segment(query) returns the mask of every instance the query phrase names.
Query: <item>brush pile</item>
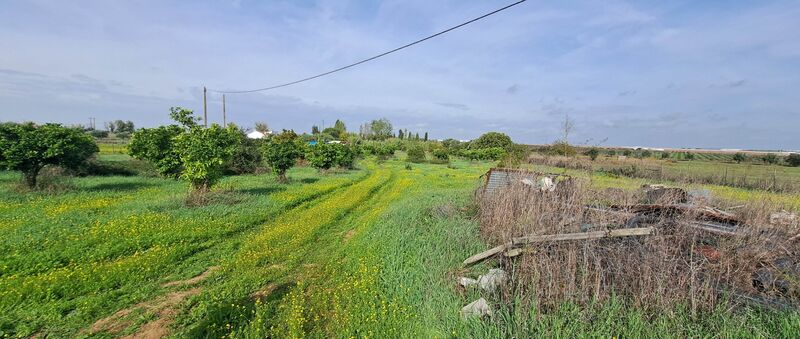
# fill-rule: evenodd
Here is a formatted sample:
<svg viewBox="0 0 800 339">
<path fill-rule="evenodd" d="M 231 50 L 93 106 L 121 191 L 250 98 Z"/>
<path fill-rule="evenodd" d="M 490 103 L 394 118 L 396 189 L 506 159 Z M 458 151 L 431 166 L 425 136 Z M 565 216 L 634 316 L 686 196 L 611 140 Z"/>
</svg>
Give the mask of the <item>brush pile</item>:
<svg viewBox="0 0 800 339">
<path fill-rule="evenodd" d="M 800 295 L 800 237 L 797 223 L 770 225 L 770 217 L 779 207 L 761 201 L 738 207 L 735 214 L 724 210 L 731 207 L 710 201 L 708 194 L 692 195 L 681 189 L 649 186 L 640 191 L 592 190 L 579 180 L 563 177 L 552 190 L 536 189 L 522 180 L 510 180 L 510 184 L 490 191 L 480 190 L 476 193 L 482 234 L 496 248 L 467 259 L 464 264 L 472 264 L 491 258 L 499 258 L 501 267 L 510 274 L 509 284 L 503 298 L 518 298 L 543 311 L 567 303 L 589 305 L 617 297 L 646 312 L 669 312 L 679 307 L 688 307 L 692 310 L 709 310 L 721 305 L 732 306 L 745 303 L 774 308 L 796 308 Z"/>
</svg>

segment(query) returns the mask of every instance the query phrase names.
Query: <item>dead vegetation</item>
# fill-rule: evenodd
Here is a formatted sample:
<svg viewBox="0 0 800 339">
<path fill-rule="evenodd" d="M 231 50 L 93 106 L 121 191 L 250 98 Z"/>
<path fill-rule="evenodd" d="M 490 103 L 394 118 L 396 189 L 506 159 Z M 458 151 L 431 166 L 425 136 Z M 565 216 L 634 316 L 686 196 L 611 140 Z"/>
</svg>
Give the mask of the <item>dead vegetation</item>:
<svg viewBox="0 0 800 339">
<path fill-rule="evenodd" d="M 510 303 L 516 298 L 543 311 L 568 303 L 586 306 L 620 297 L 631 305 L 651 314 L 670 312 L 682 307 L 690 308 L 692 312 L 746 303 L 775 308 L 795 307 L 800 297 L 800 245 L 797 224 L 771 225 L 770 218 L 778 208 L 762 200 L 738 207 L 735 214 L 714 208 L 709 200 L 693 201 L 680 189 L 643 190 L 636 192 L 591 190 L 578 179 L 560 180 L 552 192 L 536 188 L 519 180 L 509 186 L 489 192 L 479 190 L 476 195 L 482 234 L 497 250 L 486 257 L 500 257 L 500 265 L 511 274 L 510 284 L 503 295 L 504 301 Z M 611 237 L 622 230 L 631 230 L 619 237 Z"/>
</svg>

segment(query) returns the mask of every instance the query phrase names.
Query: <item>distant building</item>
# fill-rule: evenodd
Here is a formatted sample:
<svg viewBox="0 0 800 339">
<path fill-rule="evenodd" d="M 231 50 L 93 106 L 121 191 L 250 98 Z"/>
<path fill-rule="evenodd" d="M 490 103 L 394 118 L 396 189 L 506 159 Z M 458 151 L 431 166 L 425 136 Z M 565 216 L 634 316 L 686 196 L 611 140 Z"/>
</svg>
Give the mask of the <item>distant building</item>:
<svg viewBox="0 0 800 339">
<path fill-rule="evenodd" d="M 252 139 L 261 139 L 266 137 L 272 134 L 272 131 L 268 131 L 265 133 L 264 133 L 257 131 L 252 131 L 246 134 L 247 138 Z"/>
</svg>

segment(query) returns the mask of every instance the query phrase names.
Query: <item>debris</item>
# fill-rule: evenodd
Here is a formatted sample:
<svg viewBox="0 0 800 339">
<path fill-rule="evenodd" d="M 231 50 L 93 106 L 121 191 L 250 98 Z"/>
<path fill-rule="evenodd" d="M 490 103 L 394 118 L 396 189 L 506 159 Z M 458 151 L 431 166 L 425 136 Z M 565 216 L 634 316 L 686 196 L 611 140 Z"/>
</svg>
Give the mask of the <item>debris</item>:
<svg viewBox="0 0 800 339">
<path fill-rule="evenodd" d="M 459 280 L 459 285 L 466 288 L 470 286 L 478 284 L 478 280 L 470 278 L 464 277 L 460 277 Z"/>
<path fill-rule="evenodd" d="M 791 213 L 786 211 L 783 211 L 770 214 L 769 222 L 773 225 L 789 226 L 797 222 L 798 218 L 796 213 Z"/>
<path fill-rule="evenodd" d="M 520 255 L 521 253 L 522 255 L 522 250 L 518 248 L 512 248 L 504 253 L 504 256 L 509 257 L 515 257 Z"/>
<path fill-rule="evenodd" d="M 501 269 L 490 269 L 488 273 L 484 275 L 479 276 L 477 282 L 479 286 L 483 289 L 487 291 L 493 291 L 502 285 L 507 281 L 507 276 L 505 271 Z"/>
<path fill-rule="evenodd" d="M 520 183 L 540 190 L 544 192 L 551 192 L 555 191 L 557 184 L 556 179 L 559 177 L 569 177 L 568 175 L 551 173 L 544 173 L 518 169 L 492 168 L 481 177 L 486 176 L 484 191 L 491 192 L 499 188 L 510 186 L 515 183 Z"/>
<path fill-rule="evenodd" d="M 712 194 L 710 190 L 706 189 L 694 189 L 687 192 L 688 196 L 689 202 L 696 205 L 703 204 L 703 205 L 708 204 L 712 201 Z"/>
<path fill-rule="evenodd" d="M 605 231 L 599 231 L 575 233 L 562 234 L 542 235 L 528 236 L 513 238 L 511 242 L 495 247 L 491 249 L 472 256 L 466 259 L 463 263 L 466 267 L 483 261 L 495 255 L 503 252 L 508 249 L 532 243 L 537 243 L 559 241 L 582 240 L 630 236 L 650 235 L 653 231 L 653 227 L 646 227 L 644 228 L 638 228 L 620 229 Z"/>
<path fill-rule="evenodd" d="M 683 203 L 687 201 L 688 195 L 686 191 L 680 188 L 672 187 L 666 187 L 663 185 L 653 185 L 649 184 L 642 187 L 645 193 L 647 203 Z"/>
<path fill-rule="evenodd" d="M 492 312 L 490 307 L 488 303 L 484 298 L 480 298 L 465 306 L 461 310 L 461 314 L 463 318 L 468 319 L 474 317 L 483 318 L 486 316 L 492 316 Z"/>
<path fill-rule="evenodd" d="M 468 266 L 482 261 L 504 251 L 512 246 L 511 242 L 505 244 L 497 246 L 493 248 L 483 252 L 479 253 L 468 258 L 462 263 L 467 266 Z"/>
</svg>

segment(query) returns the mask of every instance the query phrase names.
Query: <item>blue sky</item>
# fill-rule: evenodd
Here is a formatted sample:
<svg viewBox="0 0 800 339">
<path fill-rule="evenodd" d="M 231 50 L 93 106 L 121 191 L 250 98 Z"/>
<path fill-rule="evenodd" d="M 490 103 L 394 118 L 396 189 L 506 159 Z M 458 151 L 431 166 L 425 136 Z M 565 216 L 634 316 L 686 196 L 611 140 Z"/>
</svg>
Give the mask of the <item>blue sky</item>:
<svg viewBox="0 0 800 339">
<path fill-rule="evenodd" d="M 347 71 L 302 84 L 266 92 L 227 96 L 229 120 L 246 127 L 265 120 L 271 127 L 308 131 L 311 125 L 343 119 L 351 130 L 373 118 L 388 117 L 396 127 L 430 133 L 432 138 L 471 139 L 490 129 L 506 132 L 517 142 L 548 143 L 559 137 L 559 122 L 568 114 L 576 123 L 571 142 L 606 145 L 772 149 L 800 149 L 800 93 L 800 4 L 796 1 L 657 1 L 635 2 L 609 1 L 529 1 L 510 10 L 419 45 Z M 139 127 L 167 123 L 169 106 L 184 106 L 202 113 L 202 87 L 233 90 L 263 87 L 315 74 L 388 50 L 510 3 L 506 1 L 217 1 L 46 1 L 0 1 L 0 119 L 86 123 L 91 115 L 100 122 L 117 119 L 133 120 Z M 221 122 L 221 97 L 209 96 L 210 122 Z"/>
</svg>

